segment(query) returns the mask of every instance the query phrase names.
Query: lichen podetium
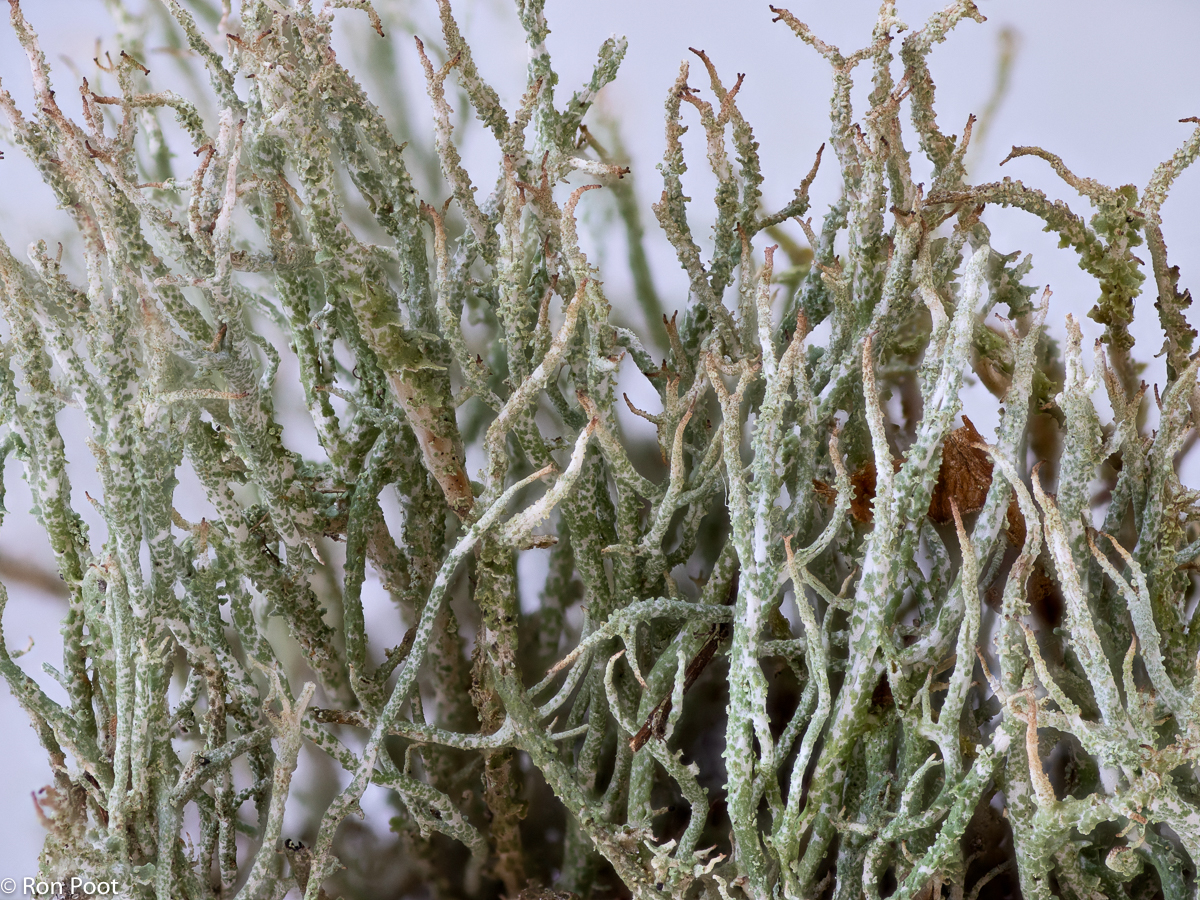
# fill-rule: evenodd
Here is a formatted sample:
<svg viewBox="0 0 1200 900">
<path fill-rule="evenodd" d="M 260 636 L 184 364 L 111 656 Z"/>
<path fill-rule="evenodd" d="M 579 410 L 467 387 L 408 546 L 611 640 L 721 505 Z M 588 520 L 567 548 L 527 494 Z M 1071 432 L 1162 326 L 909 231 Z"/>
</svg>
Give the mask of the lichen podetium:
<svg viewBox="0 0 1200 900">
<path fill-rule="evenodd" d="M 516 3 L 530 59 L 525 94 L 510 110 L 480 74 L 447 0 L 436 0 L 443 34 L 397 45 L 425 70 L 433 143 L 398 144 L 411 97 L 383 97 L 393 127 L 332 49 L 333 16 L 369 16 L 379 72 L 400 78 L 389 34 L 406 24 L 360 0 L 159 1 L 141 20 L 114 0 L 118 45 L 80 86 L 82 118 L 67 114 L 22 4 L 11 0 L 11 26 L 28 56 L 35 102 L 25 110 L 0 88 L 8 139 L 35 164 L 80 234 L 66 260 L 38 242 L 22 257 L 0 240 L 0 462 L 22 467 L 69 599 L 56 699 L 0 645 L 0 673 L 29 715 L 50 760 L 54 782 L 36 795 L 46 834 L 40 877 L 117 882 L 122 896 L 163 900 L 337 896 L 737 898 L 1194 898 L 1200 857 L 1200 629 L 1190 629 L 1200 506 L 1175 473 L 1200 401 L 1187 294 L 1167 259 L 1159 212 L 1172 182 L 1200 153 L 1200 129 L 1138 189 L 1076 177 L 1054 153 L 1024 146 L 1093 206 L 1090 219 L 1015 180 L 972 185 L 964 165 L 975 117 L 954 137 L 938 126 L 927 55 L 978 9 L 959 0 L 910 31 L 886 1 L 864 48 L 844 55 L 782 8 L 773 15 L 832 67 L 831 134 L 782 210 L 763 209 L 758 145 L 732 83 L 703 52 L 666 89 L 666 147 L 655 214 L 691 287 L 685 309 L 663 310 L 649 274 L 640 213 L 612 124 L 584 120 L 626 53 L 623 39 L 603 43 L 590 81 L 563 102 L 547 50 L 543 0 Z M 1105 330 L 1088 363 L 1075 319 L 1061 349 L 1043 331 L 1056 305 L 1029 285 L 1030 259 L 995 249 L 980 216 L 997 204 L 1036 215 L 1100 285 L 1093 316 Z M 615 326 L 601 271 L 580 246 L 578 214 L 614 202 L 644 333 Z M 77 408 L 103 493 L 93 500 L 107 537 L 95 545 L 73 500 L 58 412 Z M 683 188 L 685 122 L 701 128 L 716 186 L 711 254 L 694 238 Z M 1146 288 L 1166 339 L 1158 428 L 1151 431 L 1129 323 Z M 657 395 L 656 445 L 622 432 L 616 375 L 627 356 Z M 484 200 L 458 153 L 463 120 L 451 102 L 474 112 L 501 151 Z M 959 412 L 970 371 L 994 394 L 1000 426 L 986 438 Z M 145 63 L 153 44 L 195 75 L 192 98 L 156 88 Z M 404 639 L 388 650 L 370 623 L 369 576 L 391 596 Z M 808 190 L 820 167 L 837 167 L 841 196 L 813 227 Z M 539 609 L 523 603 L 517 559 L 536 552 L 549 562 Z M 312 422 L 313 454 L 288 448 L 279 422 L 286 401 Z M 203 519 L 188 522 L 175 506 L 182 471 L 203 485 Z M 392 805 L 392 822 L 357 820 L 369 789 Z M 912 180 L 907 134 L 933 170 L 925 186 Z M 866 112 L 854 113 L 851 88 L 860 72 L 873 79 Z M 284 360 L 299 370 L 298 384 L 275 384 Z M 1102 387 L 1113 414 L 1104 422 L 1092 399 Z"/>
</svg>

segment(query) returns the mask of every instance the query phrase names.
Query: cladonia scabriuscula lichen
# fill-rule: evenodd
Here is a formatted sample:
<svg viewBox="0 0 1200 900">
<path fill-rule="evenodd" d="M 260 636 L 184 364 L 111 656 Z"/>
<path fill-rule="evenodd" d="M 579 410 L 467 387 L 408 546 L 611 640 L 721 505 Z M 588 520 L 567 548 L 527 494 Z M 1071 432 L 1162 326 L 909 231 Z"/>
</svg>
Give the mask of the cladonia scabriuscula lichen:
<svg viewBox="0 0 1200 900">
<path fill-rule="evenodd" d="M 334 16 L 368 16 L 383 71 L 396 71 L 387 33 L 405 25 L 362 0 L 160 1 L 143 21 L 113 0 L 119 51 L 79 84 L 83 116 L 69 115 L 21 3 L 11 0 L 11 26 L 29 58 L 35 104 L 24 110 L 0 87 L 7 136 L 35 165 L 80 233 L 71 255 L 0 245 L 0 462 L 22 467 L 69 598 L 57 701 L 0 646 L 0 670 L 47 750 L 55 781 L 36 798 L 47 831 L 40 876 L 116 881 L 125 897 L 327 896 L 558 897 L 620 889 L 636 897 L 854 898 L 1194 896 L 1200 852 L 1200 630 L 1190 628 L 1198 501 L 1175 474 L 1199 401 L 1188 294 L 1168 261 L 1159 210 L 1173 181 L 1200 153 L 1200 128 L 1137 189 L 1078 177 L 1052 152 L 1025 146 L 1094 209 L 1090 219 L 1018 181 L 970 184 L 965 164 L 975 117 L 954 137 L 938 124 L 927 57 L 964 20 L 984 21 L 971 0 L 959 0 L 911 30 L 886 2 L 864 48 L 844 55 L 783 8 L 772 13 L 832 67 L 831 134 L 781 210 L 763 209 L 758 146 L 729 77 L 700 51 L 666 90 L 666 147 L 655 214 L 690 284 L 685 308 L 664 309 L 649 276 L 640 215 L 612 126 L 584 124 L 597 95 L 616 75 L 626 43 L 605 41 L 589 82 L 565 99 L 547 54 L 543 0 L 516 3 L 530 58 L 525 94 L 509 109 L 481 76 L 447 0 L 437 0 L 442 32 L 402 46 L 425 71 L 434 146 L 404 145 L 331 46 Z M 1043 333 L 1055 304 L 1028 284 L 1030 260 L 994 247 L 980 215 L 992 204 L 1036 215 L 1098 282 L 1103 344 L 1086 348 L 1073 318 L 1061 349 Z M 582 210 L 615 202 L 644 333 L 615 325 L 602 274 L 578 239 Z M 58 411 L 79 409 L 103 492 L 92 500 L 107 536 L 93 542 L 73 501 Z M 685 128 L 699 126 L 716 186 L 711 253 L 693 236 L 683 184 Z M 1147 397 L 1129 330 L 1137 297 L 1165 331 L 1166 384 Z M 465 111 L 476 114 L 501 151 L 500 171 L 467 173 L 457 148 Z M 393 601 L 405 638 L 389 649 L 369 626 L 363 587 L 376 575 Z M 192 97 L 156 88 L 144 60 L 153 40 L 198 76 Z M 987 438 L 959 413 L 969 371 L 995 394 L 1000 426 Z M 530 552 L 549 560 L 539 609 L 522 608 L 517 559 Z M 282 400 L 306 410 L 315 452 L 301 455 L 281 439 Z M 808 191 L 821 166 L 840 172 L 841 196 L 813 226 Z M 374 785 L 394 807 L 391 842 L 355 820 Z M 616 387 L 626 358 L 658 395 L 657 411 L 638 410 Z M 189 522 L 174 506 L 181 468 L 203 484 L 205 517 Z M 655 427 L 657 447 L 624 433 L 615 413 L 621 402 Z M 872 78 L 867 110 L 852 108 L 853 78 Z M 321 773 L 293 786 L 305 746 Z M 928 184 L 913 181 L 911 152 L 933 166 Z M 276 384 L 284 359 L 299 369 L 298 384 Z M 1102 387 L 1114 414 L 1103 422 L 1092 397 Z M 401 515 L 385 519 L 385 492 L 396 491 Z M 1112 495 L 1098 530 L 1096 486 Z"/>
</svg>

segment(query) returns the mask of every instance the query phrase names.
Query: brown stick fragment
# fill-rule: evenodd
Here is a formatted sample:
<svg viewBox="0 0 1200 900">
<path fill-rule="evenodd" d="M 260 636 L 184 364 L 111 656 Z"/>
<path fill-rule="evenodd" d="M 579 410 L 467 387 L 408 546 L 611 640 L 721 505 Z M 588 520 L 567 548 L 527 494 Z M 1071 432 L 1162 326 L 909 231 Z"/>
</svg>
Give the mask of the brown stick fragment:
<svg viewBox="0 0 1200 900">
<path fill-rule="evenodd" d="M 727 623 L 719 623 L 711 629 L 707 640 L 685 670 L 684 693 L 691 689 L 710 662 L 723 642 L 728 639 L 731 629 Z M 660 738 L 664 736 L 667 720 L 672 708 L 672 700 L 670 694 L 654 707 L 637 733 L 630 738 L 629 745 L 632 751 L 636 753 L 653 737 Z"/>
</svg>

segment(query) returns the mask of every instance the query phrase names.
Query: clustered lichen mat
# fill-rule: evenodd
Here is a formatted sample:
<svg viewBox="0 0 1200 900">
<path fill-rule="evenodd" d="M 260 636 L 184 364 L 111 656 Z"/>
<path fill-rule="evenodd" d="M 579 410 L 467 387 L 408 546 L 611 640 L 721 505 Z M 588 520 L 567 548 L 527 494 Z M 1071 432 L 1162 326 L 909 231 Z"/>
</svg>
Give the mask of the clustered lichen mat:
<svg viewBox="0 0 1200 900">
<path fill-rule="evenodd" d="M 1138 189 L 1076 177 L 1054 153 L 1025 146 L 1094 208 L 1090 219 L 1018 181 L 971 185 L 964 165 L 975 117 L 953 137 L 937 122 L 927 56 L 976 6 L 959 0 L 910 31 L 886 1 L 864 48 L 844 55 L 782 8 L 773 15 L 832 67 L 831 133 L 802 151 L 792 202 L 764 210 L 757 143 L 732 81 L 702 52 L 667 86 L 662 198 L 652 209 L 691 287 L 686 301 L 663 305 L 651 279 L 635 193 L 615 125 L 589 109 L 622 60 L 624 40 L 605 41 L 589 83 L 563 101 L 547 51 L 543 0 L 517 0 L 529 61 L 525 95 L 507 109 L 479 71 L 446 0 L 438 0 L 442 35 L 410 42 L 402 4 L 297 0 L 155 0 L 138 14 L 112 0 L 118 38 L 86 80 L 52 73 L 25 12 L 54 26 L 39 4 L 11 2 L 11 27 L 28 56 L 35 102 L 26 110 L 0 88 L 7 137 L 32 161 L 79 232 L 67 249 L 0 250 L 0 463 L 22 468 L 66 591 L 62 669 L 29 674 L 0 640 L 0 673 L 31 718 L 54 775 L 36 799 L 47 833 L 39 877 L 117 882 L 121 896 L 178 900 L 344 896 L 821 898 L 1194 898 L 1200 849 L 1200 629 L 1189 627 L 1200 511 L 1175 472 L 1200 403 L 1186 293 L 1168 262 L 1159 213 L 1171 183 L 1200 152 L 1200 129 Z M 1071 317 L 1061 349 L 1044 331 L 1056 303 L 1029 285 L 1030 259 L 993 248 L 981 216 L 998 204 L 1039 217 L 1098 284 L 1103 344 L 1086 348 Z M 632 286 L 618 303 L 579 241 L 577 216 L 611 203 Z M 711 240 L 694 236 L 683 181 L 685 128 L 699 128 L 716 186 Z M 1165 333 L 1166 382 L 1149 391 L 1131 352 L 1134 304 Z M 467 174 L 456 147 L 472 111 L 499 150 L 499 172 Z M 340 28 L 359 24 L 378 107 L 331 47 L 336 6 Z M 986 436 L 958 414 L 970 371 L 995 395 L 1000 427 Z M 617 420 L 622 367 L 658 395 L 643 431 Z M 395 647 L 368 628 L 364 588 L 376 578 L 394 603 Z M 68 477 L 68 455 L 99 473 L 90 536 Z M 521 603 L 520 555 L 549 560 L 537 609 Z M 815 177 L 840 179 L 840 195 L 815 226 L 806 218 Z M 424 66 L 429 106 L 404 93 L 402 55 Z M 280 424 L 284 410 L 311 430 L 311 453 L 288 449 Z M 150 65 L 182 68 L 190 94 L 154 89 Z M 394 819 L 359 821 L 365 792 L 385 795 Z M 868 71 L 868 109 L 855 116 L 851 78 Z M 411 107 L 433 111 L 432 139 L 410 125 Z M 176 499 L 184 472 L 204 496 Z M 1103 423 L 1092 398 L 1103 390 L 1113 415 Z M 914 182 L 910 153 L 933 175 Z"/>
</svg>

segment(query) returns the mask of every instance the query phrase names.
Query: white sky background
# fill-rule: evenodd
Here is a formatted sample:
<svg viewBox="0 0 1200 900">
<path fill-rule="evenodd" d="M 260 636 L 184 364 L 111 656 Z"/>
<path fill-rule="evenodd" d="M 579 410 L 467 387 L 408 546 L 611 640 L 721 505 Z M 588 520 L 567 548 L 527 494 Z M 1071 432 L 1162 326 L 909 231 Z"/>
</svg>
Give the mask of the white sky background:
<svg viewBox="0 0 1200 900">
<path fill-rule="evenodd" d="M 969 112 L 980 112 L 992 89 L 999 31 L 1007 25 L 1018 31 L 1019 49 L 1009 92 L 970 174 L 976 183 L 1011 176 L 1068 202 L 1075 212 L 1090 216 L 1087 204 L 1037 159 L 1018 159 L 998 169 L 1011 144 L 1035 144 L 1060 155 L 1075 174 L 1111 185 L 1145 185 L 1151 174 L 1191 133 L 1178 119 L 1200 114 L 1200 85 L 1193 54 L 1200 27 L 1200 5 L 1183 0 L 982 0 L 986 25 L 964 22 L 931 56 L 940 126 L 946 133 L 959 134 Z M 746 72 L 738 103 L 761 145 L 766 208 L 773 209 L 788 201 L 828 133 L 829 69 L 782 24 L 772 24 L 766 0 L 549 0 L 550 48 L 560 79 L 557 98 L 561 105 L 589 77 L 597 48 L 609 34 L 627 35 L 630 48 L 617 81 L 602 95 L 605 108 L 620 121 L 639 193 L 657 287 L 668 309 L 685 304 L 686 283 L 648 208 L 662 190 L 656 166 L 663 149 L 663 102 L 684 58 L 694 63 L 690 83 L 711 98 L 703 69 L 687 47 L 706 50 L 727 85 Z M 5 685 L 0 687 L 0 772 L 0 878 L 33 874 L 43 836 L 29 794 L 50 779 L 43 752 Z M 1055 290 L 1050 321 L 1059 336 L 1066 311 L 1083 318 L 1099 291 L 1033 216 L 990 207 L 984 216 L 999 250 L 1033 252 L 1035 280 Z M 95 39 L 111 32 L 100 0 L 25 0 L 22 7 L 42 38 L 64 107 L 77 115 L 76 78 L 60 57 L 65 54 L 89 75 Z M 524 87 L 525 48 L 510 3 L 500 0 L 458 1 L 455 7 L 481 69 L 511 109 Z M 4 144 L 0 172 L 0 231 L 17 253 L 32 239 L 60 240 L 70 225 L 19 150 Z M 10 648 L 22 647 L 32 635 L 37 645 L 21 664 L 47 687 L 41 663 L 62 664 L 57 628 L 64 605 L 52 598 L 12 585 L 3 629 Z M 1162 212 L 1171 261 L 1182 269 L 1181 284 L 1200 297 L 1200 169 L 1199 165 L 1178 180 Z M 877 6 L 864 0 L 818 3 L 793 0 L 785 5 L 825 40 L 848 52 L 868 41 Z M 15 460 L 5 469 L 8 514 L 0 531 L 0 555 L 51 563 L 47 542 L 28 513 L 29 495 Z M 695 112 L 685 106 L 692 222 L 696 236 L 703 239 L 712 220 L 711 187 Z M 0 78 L 27 112 L 32 106 L 25 60 L 6 22 L 0 23 Z M 478 128 L 467 137 L 463 156 L 483 192 L 494 182 L 496 148 Z M 411 40 L 396 36 L 415 122 L 428 127 L 428 104 Z M 1136 357 L 1144 361 L 1161 347 L 1151 280 L 1138 304 Z M 601 252 L 601 266 L 615 308 L 632 300 L 620 241 Z M 357 11 L 339 13 L 339 53 L 345 61 L 374 37 Z M 830 152 L 812 190 L 814 226 L 838 191 L 836 161 Z M 440 41 L 433 0 L 390 4 L 414 20 L 426 44 Z M 899 16 L 914 29 L 942 2 L 899 0 Z M 76 495 L 96 488 L 90 460 L 72 469 Z M 857 110 L 870 86 L 865 67 L 858 71 Z M 1143 377 L 1162 384 L 1164 364 L 1158 359 Z M 1101 330 L 1084 317 L 1085 349 Z M 929 172 L 910 138 L 918 179 Z M 997 422 L 980 415 L 975 423 L 987 437 Z M 1200 470 L 1188 464 L 1184 481 L 1200 485 Z M 146 64 L 166 70 L 166 62 L 151 55 Z M 1200 324 L 1200 304 L 1188 317 Z M 103 535 L 93 524 L 93 546 Z"/>
</svg>

